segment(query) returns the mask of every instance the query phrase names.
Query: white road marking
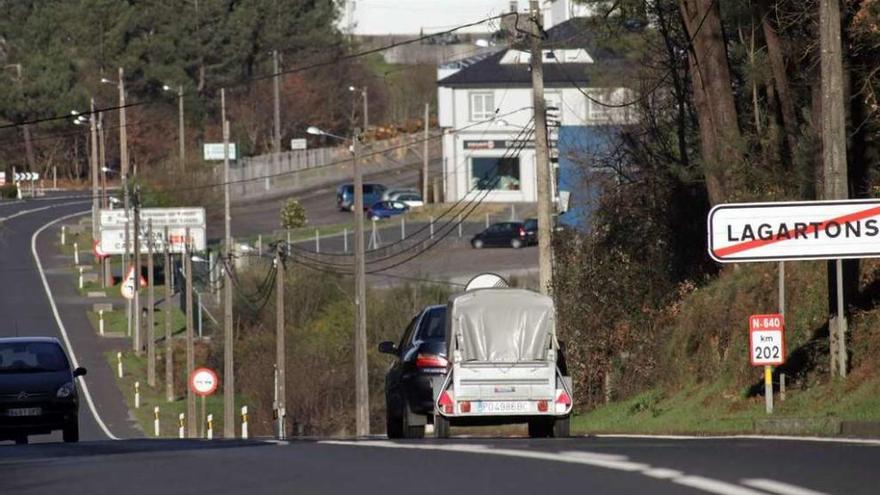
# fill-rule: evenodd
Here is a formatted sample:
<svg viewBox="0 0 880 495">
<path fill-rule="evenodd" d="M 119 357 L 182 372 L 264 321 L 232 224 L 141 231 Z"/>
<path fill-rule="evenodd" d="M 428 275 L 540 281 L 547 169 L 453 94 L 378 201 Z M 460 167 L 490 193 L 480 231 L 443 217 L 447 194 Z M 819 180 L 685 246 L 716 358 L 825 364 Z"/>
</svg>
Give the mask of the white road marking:
<svg viewBox="0 0 880 495">
<path fill-rule="evenodd" d="M 730 483 L 700 476 L 688 475 L 669 479 L 674 483 L 698 489 L 703 491 L 720 495 L 767 495 L 763 492 L 754 490 Z"/>
<path fill-rule="evenodd" d="M 265 443 L 277 445 L 282 446 L 286 446 L 290 444 L 290 442 L 285 440 L 270 439 L 266 439 L 261 442 Z"/>
<path fill-rule="evenodd" d="M 781 495 L 828 495 L 823 492 L 816 491 L 785 483 L 773 480 L 763 479 L 744 479 L 740 481 L 744 485 Z"/>
<path fill-rule="evenodd" d="M 89 210 L 75 213 L 60 217 L 47 223 L 38 229 L 31 237 L 31 248 L 35 263 L 45 290 L 48 301 L 71 360 L 74 367 L 78 367 L 78 362 L 64 325 L 57 308 L 36 248 L 36 240 L 40 233 L 49 227 L 63 220 L 77 216 L 81 216 L 90 212 Z M 79 377 L 80 384 L 88 406 L 96 422 L 107 437 L 113 440 L 118 440 L 119 438 L 113 435 L 103 421 L 98 413 L 88 387 L 85 377 Z"/>
<path fill-rule="evenodd" d="M 683 476 L 682 472 L 673 469 L 661 468 L 653 468 L 642 471 L 642 474 L 651 477 L 659 479 L 666 479 L 675 478 Z"/>
<path fill-rule="evenodd" d="M 691 435 L 657 435 L 635 434 L 599 434 L 594 436 L 598 438 L 616 438 L 668 440 L 726 440 L 737 439 L 770 440 L 812 442 L 824 443 L 857 444 L 875 446 L 880 446 L 880 440 L 876 439 L 858 438 L 812 437 L 804 436 L 764 435 L 713 435 L 709 436 Z"/>
<path fill-rule="evenodd" d="M 770 492 L 780 495 L 826 495 L 819 492 L 772 480 L 758 479 L 742 479 L 743 486 L 737 484 L 697 475 L 690 475 L 677 470 L 651 466 L 647 464 L 631 461 L 627 456 L 585 451 L 546 452 L 516 449 L 494 448 L 484 444 L 426 443 L 399 443 L 385 440 L 371 441 L 355 441 L 331 440 L 318 442 L 319 444 L 435 451 L 458 452 L 544 460 L 548 461 L 592 466 L 639 474 L 658 480 L 664 480 L 717 495 L 766 495 Z"/>
</svg>

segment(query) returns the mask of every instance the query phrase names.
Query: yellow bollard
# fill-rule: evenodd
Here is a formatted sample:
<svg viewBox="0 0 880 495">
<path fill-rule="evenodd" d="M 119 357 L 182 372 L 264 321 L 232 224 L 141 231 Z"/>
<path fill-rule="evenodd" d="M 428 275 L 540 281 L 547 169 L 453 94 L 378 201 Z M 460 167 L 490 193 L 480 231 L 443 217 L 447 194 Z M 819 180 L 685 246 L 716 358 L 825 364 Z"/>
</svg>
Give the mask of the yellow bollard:
<svg viewBox="0 0 880 495">
<path fill-rule="evenodd" d="M 248 429 L 247 406 L 242 406 L 241 411 L 241 439 L 248 439 Z"/>
<path fill-rule="evenodd" d="M 213 415 L 208 413 L 207 418 L 207 439 L 213 439 Z"/>
<path fill-rule="evenodd" d="M 154 435 L 157 437 L 161 436 L 160 435 L 160 425 L 159 412 L 160 410 L 158 406 L 154 406 Z"/>
<path fill-rule="evenodd" d="M 139 382 L 137 380 L 134 384 L 135 393 L 134 394 L 134 401 L 135 407 L 137 410 L 140 406 Z"/>
<path fill-rule="evenodd" d="M 122 352 L 117 352 L 117 364 L 118 378 L 122 378 L 123 376 Z"/>
<path fill-rule="evenodd" d="M 180 413 L 178 419 L 179 419 L 178 430 L 178 437 L 181 439 L 185 438 L 185 415 L 184 413 Z"/>
</svg>

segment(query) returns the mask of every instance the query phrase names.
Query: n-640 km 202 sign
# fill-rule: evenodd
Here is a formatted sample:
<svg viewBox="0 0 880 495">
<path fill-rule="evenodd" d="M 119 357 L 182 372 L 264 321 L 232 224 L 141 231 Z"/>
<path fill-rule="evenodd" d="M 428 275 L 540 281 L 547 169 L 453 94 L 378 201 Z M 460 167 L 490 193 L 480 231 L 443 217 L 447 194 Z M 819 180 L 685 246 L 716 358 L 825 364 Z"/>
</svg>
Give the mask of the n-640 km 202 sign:
<svg viewBox="0 0 880 495">
<path fill-rule="evenodd" d="M 784 321 L 783 314 L 762 314 L 749 316 L 749 347 L 750 361 L 753 366 L 777 366 L 785 363 Z"/>
<path fill-rule="evenodd" d="M 762 261 L 807 260 L 880 257 L 880 200 L 835 201 L 722 204 L 713 208 L 708 215 L 708 254 L 718 262 L 727 263 Z"/>
</svg>

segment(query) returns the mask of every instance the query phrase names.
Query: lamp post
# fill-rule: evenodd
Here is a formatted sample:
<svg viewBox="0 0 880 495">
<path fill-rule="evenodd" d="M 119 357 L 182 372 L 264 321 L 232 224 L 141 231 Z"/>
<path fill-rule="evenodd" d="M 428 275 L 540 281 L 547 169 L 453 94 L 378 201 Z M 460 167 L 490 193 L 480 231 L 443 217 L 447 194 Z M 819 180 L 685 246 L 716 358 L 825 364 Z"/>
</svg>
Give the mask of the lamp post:
<svg viewBox="0 0 880 495">
<path fill-rule="evenodd" d="M 184 94 L 182 85 L 178 85 L 177 89 L 178 107 L 178 120 L 179 134 L 178 138 L 179 144 L 179 166 L 182 171 L 185 167 L 185 138 L 184 115 Z M 171 91 L 173 88 L 167 84 L 162 86 L 163 91 Z"/>
<path fill-rule="evenodd" d="M 368 94 L 367 85 L 359 88 L 352 85 L 348 88 L 350 92 L 360 92 L 362 97 L 363 113 L 363 129 L 365 133 L 369 129 L 368 108 Z"/>
<path fill-rule="evenodd" d="M 356 397 L 356 435 L 361 436 L 369 435 L 370 428 L 369 421 L 369 391 L 366 346 L 366 319 L 365 254 L 363 192 L 362 176 L 359 164 L 360 130 L 356 128 L 352 132 L 351 145 L 354 181 L 354 201 L 353 210 L 355 222 L 355 301 L 355 375 Z M 307 129 L 308 134 L 328 136 L 346 142 L 346 138 L 323 131 L 316 127 L 312 126 Z"/>
</svg>

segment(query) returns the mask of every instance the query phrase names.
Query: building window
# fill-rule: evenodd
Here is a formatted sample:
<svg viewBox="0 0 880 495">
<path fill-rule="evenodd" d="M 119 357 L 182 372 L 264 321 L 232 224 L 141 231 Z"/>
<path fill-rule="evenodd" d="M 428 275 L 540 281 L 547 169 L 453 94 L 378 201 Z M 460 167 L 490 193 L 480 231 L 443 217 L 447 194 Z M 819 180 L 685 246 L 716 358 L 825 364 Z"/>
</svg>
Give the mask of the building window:
<svg viewBox="0 0 880 495">
<path fill-rule="evenodd" d="M 520 190 L 520 165 L 518 157 L 482 157 L 471 159 L 471 188 L 478 190 L 509 190 L 516 191 Z"/>
<path fill-rule="evenodd" d="M 605 122 L 611 119 L 614 108 L 607 106 L 611 101 L 610 94 L 607 92 L 594 91 L 589 93 L 590 98 L 588 100 L 588 120 L 600 122 Z"/>
<path fill-rule="evenodd" d="M 495 112 L 494 95 L 492 92 L 478 92 L 474 93 L 470 93 L 470 121 L 481 121 L 491 119 Z"/>
</svg>

